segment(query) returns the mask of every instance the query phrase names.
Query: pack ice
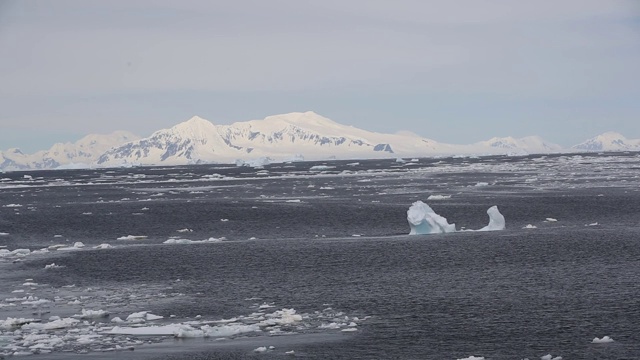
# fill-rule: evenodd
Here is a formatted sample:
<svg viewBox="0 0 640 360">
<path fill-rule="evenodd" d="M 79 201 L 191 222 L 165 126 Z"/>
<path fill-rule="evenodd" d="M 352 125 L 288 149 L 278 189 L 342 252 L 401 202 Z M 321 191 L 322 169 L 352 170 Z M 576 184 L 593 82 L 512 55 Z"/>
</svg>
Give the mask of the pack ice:
<svg viewBox="0 0 640 360">
<path fill-rule="evenodd" d="M 421 201 L 415 201 L 407 212 L 407 217 L 410 227 L 410 231 L 409 235 L 418 235 L 444 233 L 456 232 L 455 223 L 449 224 L 446 218 L 438 214 L 428 205 Z M 488 225 L 475 231 L 491 231 L 504 230 L 505 226 L 505 219 L 496 206 L 492 206 L 486 211 L 490 219 Z"/>
</svg>

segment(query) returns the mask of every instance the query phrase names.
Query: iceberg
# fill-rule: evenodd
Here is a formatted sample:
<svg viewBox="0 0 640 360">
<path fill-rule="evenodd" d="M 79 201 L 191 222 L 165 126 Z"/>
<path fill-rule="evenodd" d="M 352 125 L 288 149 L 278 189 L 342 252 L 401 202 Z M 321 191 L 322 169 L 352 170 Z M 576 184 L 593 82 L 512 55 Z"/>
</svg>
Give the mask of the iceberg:
<svg viewBox="0 0 640 360">
<path fill-rule="evenodd" d="M 476 231 L 497 231 L 505 229 L 505 219 L 503 215 L 499 212 L 498 207 L 494 205 L 487 210 L 487 214 L 488 214 L 490 219 L 488 225 Z"/>
<path fill-rule="evenodd" d="M 410 231 L 409 235 L 420 235 L 457 232 L 455 223 L 449 224 L 446 218 L 434 212 L 430 206 L 421 201 L 415 201 L 407 212 L 407 217 L 410 227 Z M 492 206 L 487 211 L 489 218 L 489 224 L 481 229 L 475 230 L 464 230 L 467 231 L 497 231 L 505 229 L 505 219 L 496 206 Z"/>
<path fill-rule="evenodd" d="M 456 232 L 455 224 L 449 224 L 446 219 L 433 211 L 432 208 L 422 201 L 415 201 L 407 212 L 407 219 L 411 228 L 410 235 L 417 235 L 428 234 Z"/>
</svg>

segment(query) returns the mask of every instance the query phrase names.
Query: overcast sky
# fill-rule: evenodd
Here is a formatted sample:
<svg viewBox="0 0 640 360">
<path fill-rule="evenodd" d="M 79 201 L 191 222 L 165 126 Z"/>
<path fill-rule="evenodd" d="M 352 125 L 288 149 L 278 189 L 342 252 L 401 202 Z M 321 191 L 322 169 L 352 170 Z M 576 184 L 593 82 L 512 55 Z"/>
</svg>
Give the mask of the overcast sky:
<svg viewBox="0 0 640 360">
<path fill-rule="evenodd" d="M 496 136 L 539 136 L 567 147 L 610 129 L 634 139 L 640 136 L 640 1 L 568 0 L 528 1 L 498 0 L 439 1 L 419 0 L 333 0 L 311 1 L 289 0 L 183 1 L 0 1 L 0 6 L 0 149 L 19 147 L 28 152 L 46 148 L 58 141 L 74 141 L 86 134 L 128 130 L 143 136 L 198 115 L 221 125 L 280 113 L 311 110 L 344 124 L 380 132 L 407 130 L 441 142 L 470 143 Z"/>
</svg>

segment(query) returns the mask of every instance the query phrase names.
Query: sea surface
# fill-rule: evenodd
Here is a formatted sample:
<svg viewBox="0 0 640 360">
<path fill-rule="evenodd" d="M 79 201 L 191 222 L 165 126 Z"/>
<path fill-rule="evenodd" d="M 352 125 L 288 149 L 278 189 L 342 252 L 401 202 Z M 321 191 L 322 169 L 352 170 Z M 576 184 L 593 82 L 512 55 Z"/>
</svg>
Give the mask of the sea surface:
<svg viewBox="0 0 640 360">
<path fill-rule="evenodd" d="M 364 359 L 538 359 L 549 354 L 548 359 L 640 359 L 640 153 L 611 153 L 437 158 L 278 163 L 257 168 L 223 165 L 14 172 L 0 174 L 0 359 L 29 354 L 34 359 L 246 359 L 263 358 Z M 487 209 L 496 204 L 506 219 L 506 230 L 410 236 L 405 212 L 413 202 L 422 200 L 461 230 L 480 229 L 488 223 Z M 181 335 L 130 335 L 113 333 L 119 329 L 152 329 L 163 325 L 187 330 Z M 126 321 L 129 315 L 144 311 L 164 318 Z M 57 317 L 67 324 L 60 328 L 43 329 Z M 218 331 L 206 337 L 192 335 L 213 329 Z M 606 335 L 614 342 L 593 343 Z M 8 319 L 23 319 L 10 326 Z"/>
</svg>

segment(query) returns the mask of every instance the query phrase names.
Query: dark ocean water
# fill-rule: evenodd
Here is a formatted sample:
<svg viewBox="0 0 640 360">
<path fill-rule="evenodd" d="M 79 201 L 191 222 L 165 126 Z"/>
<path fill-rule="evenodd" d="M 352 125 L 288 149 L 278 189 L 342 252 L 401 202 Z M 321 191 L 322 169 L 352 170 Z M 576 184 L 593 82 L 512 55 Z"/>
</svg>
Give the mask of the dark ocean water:
<svg viewBox="0 0 640 360">
<path fill-rule="evenodd" d="M 568 359 L 640 359 L 640 158 L 635 154 L 599 155 L 464 159 L 423 159 L 414 166 L 388 161 L 332 162 L 324 173 L 309 171 L 310 163 L 269 165 L 267 175 L 258 169 L 205 166 L 27 173 L 35 180 L 24 180 L 23 173 L 3 174 L 5 187 L 0 189 L 0 203 L 23 206 L 0 208 L 0 240 L 8 249 L 31 248 L 82 241 L 87 247 L 103 243 L 114 245 L 115 249 L 60 252 L 30 256 L 17 263 L 4 259 L 0 281 L 7 291 L 28 277 L 46 286 L 52 294 L 70 284 L 103 293 L 99 306 L 121 315 L 144 309 L 167 317 L 224 319 L 252 312 L 255 301 L 310 314 L 328 308 L 361 320 L 355 332 L 311 329 L 298 335 L 261 336 L 218 342 L 200 339 L 172 340 L 138 346 L 134 352 L 81 355 L 102 358 L 216 359 L 235 358 L 281 358 L 294 349 L 297 357 L 328 359 L 462 359 L 473 355 L 493 359 L 537 359 L 548 353 Z M 507 220 L 507 230 L 407 237 L 406 209 L 416 200 L 423 200 L 459 227 L 480 228 L 488 221 L 486 209 L 496 204 Z M 172 235 L 194 240 L 225 237 L 225 242 L 205 244 L 160 245 Z M 258 354 L 251 351 L 260 344 L 275 344 L 274 351 Z M 592 338 L 610 335 L 616 342 L 592 345 Z M 124 235 L 145 235 L 148 239 L 136 241 L 115 240 Z M 41 358 L 67 358 L 72 352 L 35 355 Z M 54 262 L 64 268 L 43 272 L 44 265 Z M 427 201 L 428 195 L 452 195 L 449 199 Z M 16 309 L 0 308 L 0 320 Z M 194 231 L 177 234 L 183 227 Z M 217 173 L 222 179 L 205 177 Z M 523 229 L 528 223 L 538 228 Z"/>
</svg>

